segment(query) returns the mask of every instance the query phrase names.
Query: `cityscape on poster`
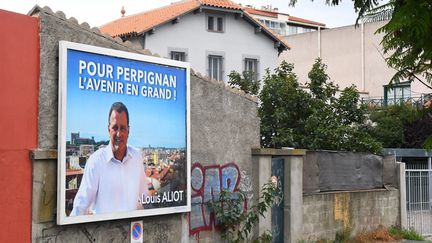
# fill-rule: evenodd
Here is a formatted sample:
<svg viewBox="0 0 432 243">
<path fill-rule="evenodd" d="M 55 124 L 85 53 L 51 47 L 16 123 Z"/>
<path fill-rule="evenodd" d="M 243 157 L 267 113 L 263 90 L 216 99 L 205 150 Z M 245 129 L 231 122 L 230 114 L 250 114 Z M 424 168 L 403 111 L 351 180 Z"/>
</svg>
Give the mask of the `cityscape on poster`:
<svg viewBox="0 0 432 243">
<path fill-rule="evenodd" d="M 134 54 L 129 58 L 128 53 L 101 48 L 92 47 L 88 49 L 83 45 L 68 42 L 61 45 L 60 76 L 63 93 L 59 98 L 63 100 L 61 112 L 61 130 L 59 156 L 61 164 L 59 172 L 61 196 L 59 203 L 60 223 L 77 223 L 137 216 L 154 215 L 191 210 L 188 188 L 188 168 L 190 164 L 187 151 L 188 117 L 188 65 L 174 65 L 168 60 L 147 61 L 146 56 Z"/>
</svg>

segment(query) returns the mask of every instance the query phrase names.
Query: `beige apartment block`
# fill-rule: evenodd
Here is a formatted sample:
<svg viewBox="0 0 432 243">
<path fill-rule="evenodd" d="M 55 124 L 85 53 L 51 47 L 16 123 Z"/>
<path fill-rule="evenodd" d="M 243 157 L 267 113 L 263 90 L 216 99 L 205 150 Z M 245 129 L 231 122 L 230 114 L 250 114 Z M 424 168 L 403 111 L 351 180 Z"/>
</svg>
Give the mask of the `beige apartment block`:
<svg viewBox="0 0 432 243">
<path fill-rule="evenodd" d="M 403 82 L 399 85 L 391 89 L 385 87 L 389 82 L 395 71 L 395 70 L 387 66 L 385 59 L 388 55 L 384 55 L 381 44 L 383 34 L 375 34 L 376 30 L 387 22 L 382 21 L 371 23 L 361 24 L 357 26 L 354 25 L 299 34 L 284 37 L 292 46 L 292 50 L 283 52 L 279 57 L 279 62 L 285 60 L 295 65 L 294 71 L 298 76 L 300 83 L 304 84 L 309 81 L 308 74 L 316 58 L 320 57 L 328 67 L 327 73 L 334 82 L 342 89 L 355 84 L 362 97 L 372 99 L 382 99 L 386 96 L 389 101 L 402 99 L 406 100 L 411 99 L 424 98 L 425 94 L 431 93 L 431 90 L 418 81 L 410 82 Z"/>
</svg>

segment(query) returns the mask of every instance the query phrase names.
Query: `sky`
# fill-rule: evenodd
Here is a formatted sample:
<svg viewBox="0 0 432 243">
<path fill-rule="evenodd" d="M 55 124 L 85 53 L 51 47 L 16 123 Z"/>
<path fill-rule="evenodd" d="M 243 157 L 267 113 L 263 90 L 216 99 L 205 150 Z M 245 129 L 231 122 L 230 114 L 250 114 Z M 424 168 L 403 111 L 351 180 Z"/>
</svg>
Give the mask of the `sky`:
<svg viewBox="0 0 432 243">
<path fill-rule="evenodd" d="M 126 15 L 130 15 L 167 5 L 177 0 L 0 0 L 0 9 L 26 14 L 37 4 L 42 7 L 49 6 L 54 12 L 61 11 L 65 13 L 67 18 L 71 17 L 75 17 L 79 23 L 85 22 L 89 23 L 91 27 L 97 27 L 121 17 L 121 7 L 124 6 L 126 11 Z M 257 8 L 264 6 L 270 5 L 274 8 L 278 8 L 280 12 L 289 14 L 298 17 L 320 22 L 331 28 L 350 25 L 354 24 L 357 15 L 354 11 L 352 0 L 343 0 L 339 6 L 329 6 L 325 5 L 325 0 L 298 0 L 296 7 L 288 7 L 289 0 L 233 0 L 233 2 L 241 3 L 243 5 L 251 5 Z"/>
</svg>

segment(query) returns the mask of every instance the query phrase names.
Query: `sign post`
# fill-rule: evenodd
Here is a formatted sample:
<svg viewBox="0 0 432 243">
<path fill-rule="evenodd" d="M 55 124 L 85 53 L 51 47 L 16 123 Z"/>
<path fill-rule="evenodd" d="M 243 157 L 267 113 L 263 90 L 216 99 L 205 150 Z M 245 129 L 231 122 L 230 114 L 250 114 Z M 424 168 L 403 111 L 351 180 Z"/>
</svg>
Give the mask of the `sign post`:
<svg viewBox="0 0 432 243">
<path fill-rule="evenodd" d="M 143 243 L 143 221 L 133 221 L 135 222 L 131 222 L 131 243 Z"/>
</svg>

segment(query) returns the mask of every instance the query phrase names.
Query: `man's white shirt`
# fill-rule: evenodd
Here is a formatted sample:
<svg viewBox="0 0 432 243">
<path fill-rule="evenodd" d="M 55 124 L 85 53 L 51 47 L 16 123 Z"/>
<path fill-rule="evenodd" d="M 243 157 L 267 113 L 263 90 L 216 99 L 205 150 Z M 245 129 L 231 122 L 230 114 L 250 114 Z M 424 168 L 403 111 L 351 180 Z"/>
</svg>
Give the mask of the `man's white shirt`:
<svg viewBox="0 0 432 243">
<path fill-rule="evenodd" d="M 142 157 L 140 151 L 128 145 L 126 155 L 122 161 L 115 159 L 112 151 L 111 144 L 103 148 L 98 150 L 90 156 L 86 164 L 83 177 L 77 194 L 74 200 L 73 209 L 70 216 L 93 214 L 100 214 L 109 213 L 130 211 L 142 209 L 141 199 L 148 195 L 147 181 L 144 169 Z"/>
</svg>

